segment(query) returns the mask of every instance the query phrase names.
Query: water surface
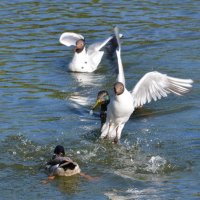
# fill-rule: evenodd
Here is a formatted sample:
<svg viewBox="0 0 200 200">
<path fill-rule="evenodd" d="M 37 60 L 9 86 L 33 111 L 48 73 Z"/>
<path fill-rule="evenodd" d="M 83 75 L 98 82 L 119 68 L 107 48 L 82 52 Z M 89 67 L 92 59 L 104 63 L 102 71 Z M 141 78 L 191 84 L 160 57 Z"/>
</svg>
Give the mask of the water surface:
<svg viewBox="0 0 200 200">
<path fill-rule="evenodd" d="M 200 4 L 198 0 L 138 1 L 130 1 L 120 0 L 115 2 L 102 0 L 70 1 L 41 1 L 31 0 L 9 1 L 1 0 L 0 5 L 1 52 L 0 71 L 0 126 L 1 151 L 0 160 L 0 185 L 1 199 L 105 199 L 119 200 L 132 199 L 199 199 L 200 172 L 200 121 L 199 103 L 200 95 L 199 71 L 200 61 L 200 31 L 199 27 L 200 11 Z M 94 103 L 98 91 L 102 89 L 111 90 L 115 77 L 108 62 L 104 59 L 96 72 L 89 74 L 70 73 L 66 68 L 73 53 L 72 49 L 59 44 L 59 36 L 66 31 L 75 32 L 84 35 L 88 43 L 104 40 L 111 34 L 115 25 L 119 26 L 121 31 L 124 35 L 122 46 L 122 57 L 128 89 L 132 88 L 145 73 L 154 70 L 173 76 L 183 78 L 191 78 L 195 81 L 192 91 L 183 97 L 176 97 L 172 95 L 155 103 L 148 104 L 134 114 L 126 125 L 122 133 L 121 144 L 115 145 L 99 140 L 100 126 L 98 114 L 89 115 L 90 106 Z M 69 178 L 58 178 L 50 184 L 44 185 L 40 182 L 48 176 L 40 167 L 49 159 L 54 148 L 57 144 L 61 144 L 66 148 L 67 154 L 79 163 L 83 172 L 100 178 L 91 182 L 77 176 Z"/>
</svg>

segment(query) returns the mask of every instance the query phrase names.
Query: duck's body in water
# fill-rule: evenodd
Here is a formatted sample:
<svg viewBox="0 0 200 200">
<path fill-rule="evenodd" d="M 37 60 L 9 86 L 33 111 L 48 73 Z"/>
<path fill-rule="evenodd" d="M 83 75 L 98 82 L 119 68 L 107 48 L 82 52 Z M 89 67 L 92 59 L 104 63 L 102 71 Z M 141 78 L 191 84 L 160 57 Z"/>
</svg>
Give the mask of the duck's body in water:
<svg viewBox="0 0 200 200">
<path fill-rule="evenodd" d="M 59 145 L 57 145 L 54 150 L 54 154 L 50 160 L 46 163 L 45 167 L 48 173 L 48 180 L 44 181 L 43 182 L 43 183 L 47 183 L 50 179 L 51 180 L 55 179 L 56 176 L 72 176 L 77 174 L 82 176 L 89 180 L 90 180 L 94 179 L 90 176 L 83 173 L 82 173 L 80 168 L 79 165 L 70 158 L 69 157 L 65 157 L 65 151 L 63 146 Z"/>
</svg>

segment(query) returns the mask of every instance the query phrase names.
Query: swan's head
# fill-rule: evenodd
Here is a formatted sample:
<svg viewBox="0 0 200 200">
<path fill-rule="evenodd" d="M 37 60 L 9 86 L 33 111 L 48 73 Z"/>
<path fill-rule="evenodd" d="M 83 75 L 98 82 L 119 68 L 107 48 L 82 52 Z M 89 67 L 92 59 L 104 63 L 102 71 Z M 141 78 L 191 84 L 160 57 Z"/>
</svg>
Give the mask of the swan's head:
<svg viewBox="0 0 200 200">
<path fill-rule="evenodd" d="M 114 85 L 114 92 L 116 96 L 117 94 L 117 96 L 122 94 L 124 91 L 124 87 L 123 83 L 119 82 L 116 82 Z"/>
<path fill-rule="evenodd" d="M 85 46 L 85 40 L 84 39 L 80 39 L 76 41 L 76 45 L 75 50 L 76 53 L 81 53 L 83 50 Z"/>
</svg>

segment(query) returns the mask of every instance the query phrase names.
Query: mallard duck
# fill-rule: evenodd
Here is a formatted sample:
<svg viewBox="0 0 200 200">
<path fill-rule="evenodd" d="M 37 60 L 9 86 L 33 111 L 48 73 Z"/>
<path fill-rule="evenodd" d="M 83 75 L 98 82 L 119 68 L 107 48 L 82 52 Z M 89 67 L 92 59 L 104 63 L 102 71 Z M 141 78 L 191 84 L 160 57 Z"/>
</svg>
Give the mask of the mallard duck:
<svg viewBox="0 0 200 200">
<path fill-rule="evenodd" d="M 116 83 L 114 85 L 114 94 L 111 98 L 109 105 L 108 103 L 108 108 L 106 120 L 104 124 L 101 129 L 101 134 L 100 138 L 107 138 L 117 143 L 121 137 L 121 133 L 123 129 L 125 124 L 129 119 L 134 110 L 139 107 L 142 107 L 144 104 L 149 103 L 153 100 L 161 99 L 163 97 L 167 97 L 168 93 L 173 93 L 177 95 L 182 95 L 188 92 L 192 86 L 193 81 L 190 79 L 185 79 L 175 78 L 155 71 L 147 73 L 143 76 L 131 91 L 127 91 L 125 84 L 125 80 L 122 62 L 121 57 L 121 47 L 118 28 L 116 26 L 115 30 L 115 34 L 118 42 L 118 48 L 116 51 L 118 63 L 118 74 Z M 96 103 L 93 109 L 100 104 L 101 104 L 104 97 L 101 96 L 101 98 L 97 97 Z"/>
<path fill-rule="evenodd" d="M 98 92 L 96 104 L 92 107 L 91 113 L 93 113 L 93 111 L 96 107 L 100 105 L 101 106 L 100 111 L 100 115 L 101 123 L 102 127 L 103 125 L 106 121 L 107 113 L 107 107 L 110 102 L 110 98 L 109 93 L 105 90 L 100 91 Z"/>
<path fill-rule="evenodd" d="M 60 145 L 57 145 L 55 148 L 53 157 L 52 158 L 46 165 L 46 168 L 49 174 L 49 176 L 71 176 L 76 174 L 80 174 L 81 171 L 79 165 L 71 159 L 67 157 L 64 157 L 65 155 L 64 147 Z"/>
</svg>

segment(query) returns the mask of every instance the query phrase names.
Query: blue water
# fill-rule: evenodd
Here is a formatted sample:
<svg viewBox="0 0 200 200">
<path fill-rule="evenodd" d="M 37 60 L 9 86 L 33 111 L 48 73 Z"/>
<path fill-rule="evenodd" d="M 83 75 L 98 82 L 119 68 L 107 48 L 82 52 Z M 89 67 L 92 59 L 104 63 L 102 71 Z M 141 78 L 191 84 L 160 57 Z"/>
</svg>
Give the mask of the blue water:
<svg viewBox="0 0 200 200">
<path fill-rule="evenodd" d="M 0 36 L 1 40 L 0 47 L 0 106 L 0 145 L 1 149 L 0 160 L 0 199 L 58 199 L 110 199 L 114 200 L 137 199 L 200 199 L 200 162 L 200 113 L 199 109 L 200 89 L 200 56 L 200 33 L 199 29 L 200 9 L 200 4 L 199 0 L 137 1 L 128 1 L 122 0 L 116 1 L 92 0 L 45 1 L 28 0 L 10 1 L 0 0 Z M 134 114 L 126 125 L 122 133 L 121 144 L 115 145 L 99 140 L 100 128 L 100 123 L 97 112 L 91 116 L 89 112 L 99 90 L 104 89 L 111 90 L 115 79 L 114 73 L 106 59 L 102 61 L 97 71 L 90 74 L 69 73 L 67 66 L 73 54 L 73 49 L 65 47 L 59 43 L 59 38 L 62 33 L 68 31 L 83 34 L 89 44 L 105 39 L 113 33 L 113 28 L 117 24 L 124 36 L 122 40 L 122 58 L 125 72 L 127 88 L 131 89 L 145 73 L 154 70 L 173 76 L 183 78 L 190 78 L 194 80 L 193 89 L 183 97 L 177 97 L 173 95 L 159 101 L 148 104 Z M 65 147 L 67 154 L 79 163 L 83 172 L 99 178 L 92 182 L 78 176 L 67 178 L 57 178 L 49 184 L 44 185 L 40 182 L 48 177 L 41 167 L 50 157 L 54 148 L 57 144 L 61 144 Z"/>
</svg>

